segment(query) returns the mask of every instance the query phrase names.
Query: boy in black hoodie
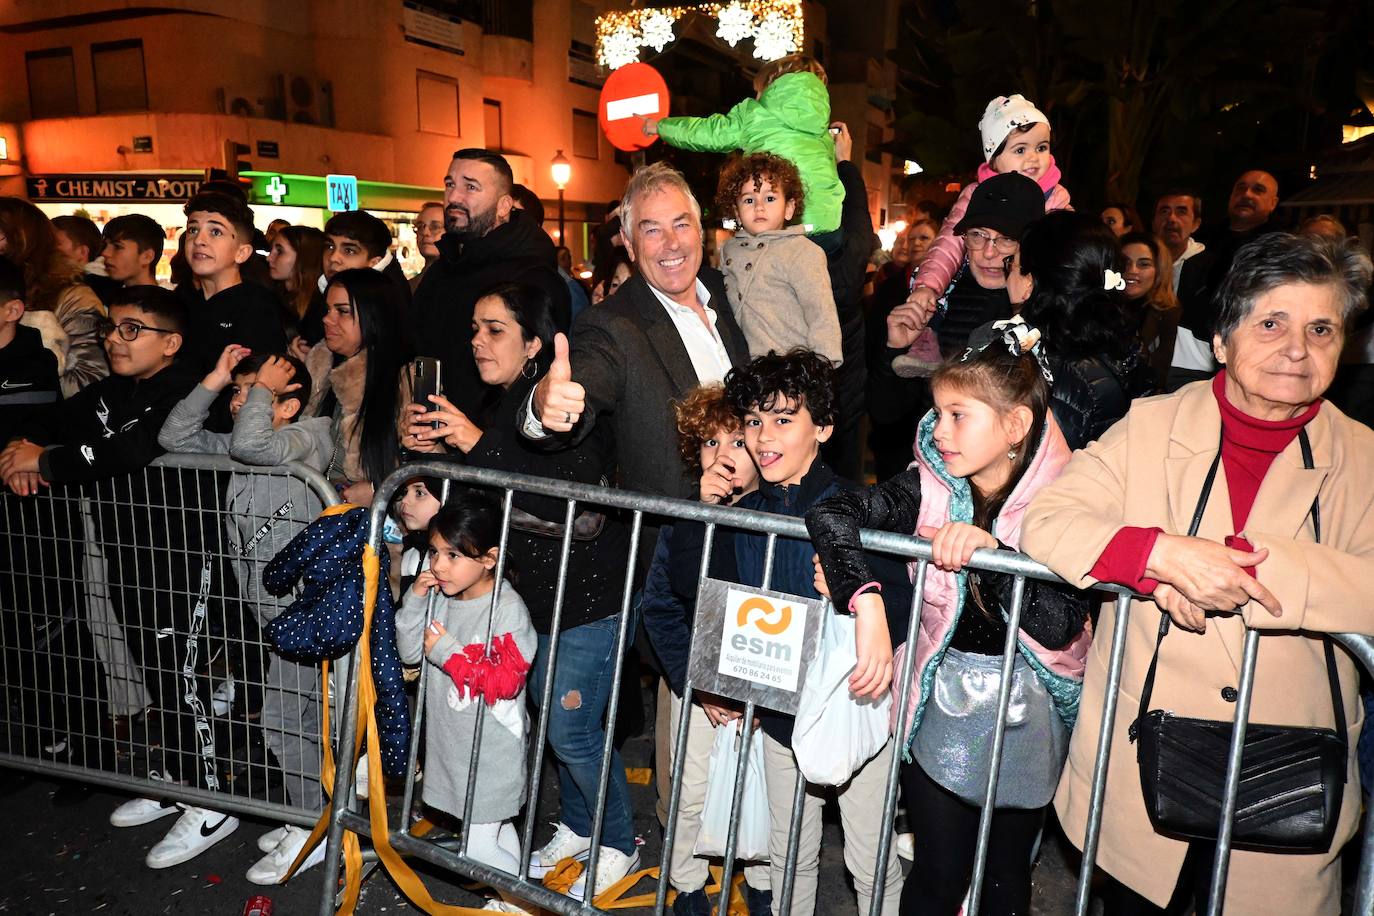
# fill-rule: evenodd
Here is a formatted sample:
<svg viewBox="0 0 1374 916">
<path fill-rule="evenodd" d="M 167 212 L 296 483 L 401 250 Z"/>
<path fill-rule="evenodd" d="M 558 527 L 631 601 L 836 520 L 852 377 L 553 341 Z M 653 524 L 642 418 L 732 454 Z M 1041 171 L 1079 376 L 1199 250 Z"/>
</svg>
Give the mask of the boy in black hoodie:
<svg viewBox="0 0 1374 916">
<path fill-rule="evenodd" d="M 273 292 L 243 279 L 239 268 L 253 256 L 253 213 L 247 205 L 227 194 L 211 191 L 197 194 L 183 208 L 187 218 L 185 250 L 187 261 L 201 288 L 187 283 L 177 289 L 189 315 L 180 359 L 197 379 L 212 370 L 226 346 L 234 343 L 248 348 L 252 353 L 278 353 L 286 351 L 287 342 L 279 315 L 279 305 Z"/>
<path fill-rule="evenodd" d="M 21 324 L 25 309 L 25 282 L 21 269 L 7 258 L 0 256 L 0 443 L 7 443 L 25 416 L 36 410 L 61 400 L 57 356 L 44 345 L 41 334 L 37 329 Z"/>
</svg>

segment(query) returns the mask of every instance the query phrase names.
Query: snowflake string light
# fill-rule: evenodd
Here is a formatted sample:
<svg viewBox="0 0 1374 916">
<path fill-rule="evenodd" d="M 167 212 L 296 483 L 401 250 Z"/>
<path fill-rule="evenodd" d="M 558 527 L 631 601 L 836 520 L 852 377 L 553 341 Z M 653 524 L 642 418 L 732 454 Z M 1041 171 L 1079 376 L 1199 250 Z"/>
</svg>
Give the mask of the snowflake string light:
<svg viewBox="0 0 1374 916">
<path fill-rule="evenodd" d="M 661 52 L 663 48 L 674 40 L 673 26 L 674 20 L 672 16 L 663 11 L 651 11 L 642 16 L 640 20 L 640 26 L 642 34 L 642 44 L 647 47 L 652 47 L 657 52 Z"/>
<path fill-rule="evenodd" d="M 754 56 L 765 61 L 775 60 L 797 51 L 797 42 L 793 24 L 779 12 L 769 12 L 758 23 L 754 31 L 754 39 L 755 43 Z"/>
<path fill-rule="evenodd" d="M 719 24 L 716 35 L 733 47 L 741 40 L 751 37 L 754 32 L 754 15 L 752 11 L 742 6 L 738 0 L 734 0 L 730 4 L 721 8 L 718 14 L 718 20 Z"/>
<path fill-rule="evenodd" d="M 805 25 L 801 0 L 708 0 L 704 2 L 676 6 L 609 10 L 596 18 L 596 51 L 598 63 L 605 68 L 613 70 L 639 59 L 640 48 L 647 47 L 661 53 L 675 38 L 673 25 L 683 17 L 715 18 L 716 36 L 734 48 L 743 39 L 754 38 L 754 56 L 764 60 L 772 60 L 798 51 L 803 45 Z"/>
<path fill-rule="evenodd" d="M 602 37 L 599 59 L 600 64 L 613 70 L 639 60 L 640 40 L 634 29 L 622 24 Z"/>
</svg>

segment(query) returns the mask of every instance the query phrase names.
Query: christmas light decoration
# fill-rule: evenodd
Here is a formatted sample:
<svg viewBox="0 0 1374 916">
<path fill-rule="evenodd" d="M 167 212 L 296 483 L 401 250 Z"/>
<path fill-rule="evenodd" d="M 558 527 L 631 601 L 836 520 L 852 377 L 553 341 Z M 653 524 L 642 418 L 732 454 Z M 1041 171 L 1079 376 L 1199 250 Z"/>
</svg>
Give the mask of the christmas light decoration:
<svg viewBox="0 0 1374 916">
<path fill-rule="evenodd" d="M 773 60 L 797 52 L 798 45 L 792 24 L 779 13 L 773 12 L 761 18 L 754 31 L 754 39 L 755 45 L 754 56 L 766 61 Z"/>
<path fill-rule="evenodd" d="M 731 0 L 727 3 L 714 2 L 670 7 L 658 7 L 606 12 L 597 19 L 597 60 L 600 65 L 609 69 L 616 69 L 638 59 L 641 47 L 649 47 L 660 53 L 674 38 L 674 25 L 683 17 L 689 15 L 711 16 L 719 20 L 715 35 L 733 47 L 741 40 L 752 38 L 754 42 L 754 57 L 767 61 L 799 51 L 804 45 L 804 25 L 802 0 Z"/>
<path fill-rule="evenodd" d="M 640 26 L 643 46 L 653 47 L 655 51 L 661 52 L 674 38 L 673 27 L 676 18 L 657 10 L 647 11 L 640 21 Z"/>
<path fill-rule="evenodd" d="M 736 0 L 720 9 L 717 15 L 719 23 L 716 35 L 733 47 L 740 41 L 753 36 L 754 28 L 754 13 Z"/>
<path fill-rule="evenodd" d="M 639 37 L 635 30 L 627 25 L 621 25 L 598 39 L 599 50 L 598 62 L 603 66 L 613 70 L 639 59 Z"/>
</svg>

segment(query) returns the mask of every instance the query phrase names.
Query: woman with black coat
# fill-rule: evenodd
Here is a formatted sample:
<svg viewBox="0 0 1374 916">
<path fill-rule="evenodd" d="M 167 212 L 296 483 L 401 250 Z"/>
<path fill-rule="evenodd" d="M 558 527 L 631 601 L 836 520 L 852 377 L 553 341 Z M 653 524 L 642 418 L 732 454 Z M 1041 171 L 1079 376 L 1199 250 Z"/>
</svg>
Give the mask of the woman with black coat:
<svg viewBox="0 0 1374 916">
<path fill-rule="evenodd" d="M 1127 411 L 1133 399 L 1155 393 L 1154 378 L 1135 345 L 1136 335 L 1126 311 L 1118 245 L 1110 230 L 1092 215 L 1058 210 L 1031 224 L 1026 230 L 1018 252 L 1005 260 L 1008 297 L 1027 323 L 1042 330 L 1052 378 L 1051 409 L 1071 449 L 1078 450 L 1098 438 Z"/>
<path fill-rule="evenodd" d="M 533 853 L 530 876 L 540 878 L 561 860 L 588 851 L 605 736 L 605 717 L 614 669 L 628 550 L 627 530 L 615 517 L 587 507 L 576 516 L 562 611 L 547 734 L 559 771 L 561 819 L 549 844 Z M 450 450 L 473 466 L 596 485 L 608 485 L 615 468 L 613 429 L 601 424 L 574 447 L 550 454 L 519 434 L 516 414 L 552 361 L 555 328 L 547 292 L 530 285 L 504 283 L 492 288 L 475 302 L 472 329 L 473 358 L 486 390 L 481 414 L 474 423 L 443 396 L 433 398 L 438 409 L 425 413 L 422 405 L 410 405 L 412 422 L 401 444 L 414 451 Z M 539 639 L 528 694 L 539 703 L 550 662 L 549 651 L 566 511 L 564 499 L 519 493 L 515 494 L 508 551 Z M 596 886 L 597 893 L 638 866 L 638 856 L 623 762 L 613 753 Z"/>
</svg>

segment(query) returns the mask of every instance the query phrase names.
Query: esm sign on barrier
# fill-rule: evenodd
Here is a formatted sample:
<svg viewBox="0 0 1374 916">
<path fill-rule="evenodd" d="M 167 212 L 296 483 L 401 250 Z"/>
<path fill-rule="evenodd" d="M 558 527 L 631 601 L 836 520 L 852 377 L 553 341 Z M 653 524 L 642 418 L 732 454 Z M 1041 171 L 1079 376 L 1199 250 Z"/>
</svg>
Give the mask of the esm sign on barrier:
<svg viewBox="0 0 1374 916">
<path fill-rule="evenodd" d="M 707 577 L 703 582 L 689 673 L 693 688 L 790 714 L 797 712 L 800 687 L 816 654 L 823 602 L 767 589 L 753 589 Z"/>
</svg>

